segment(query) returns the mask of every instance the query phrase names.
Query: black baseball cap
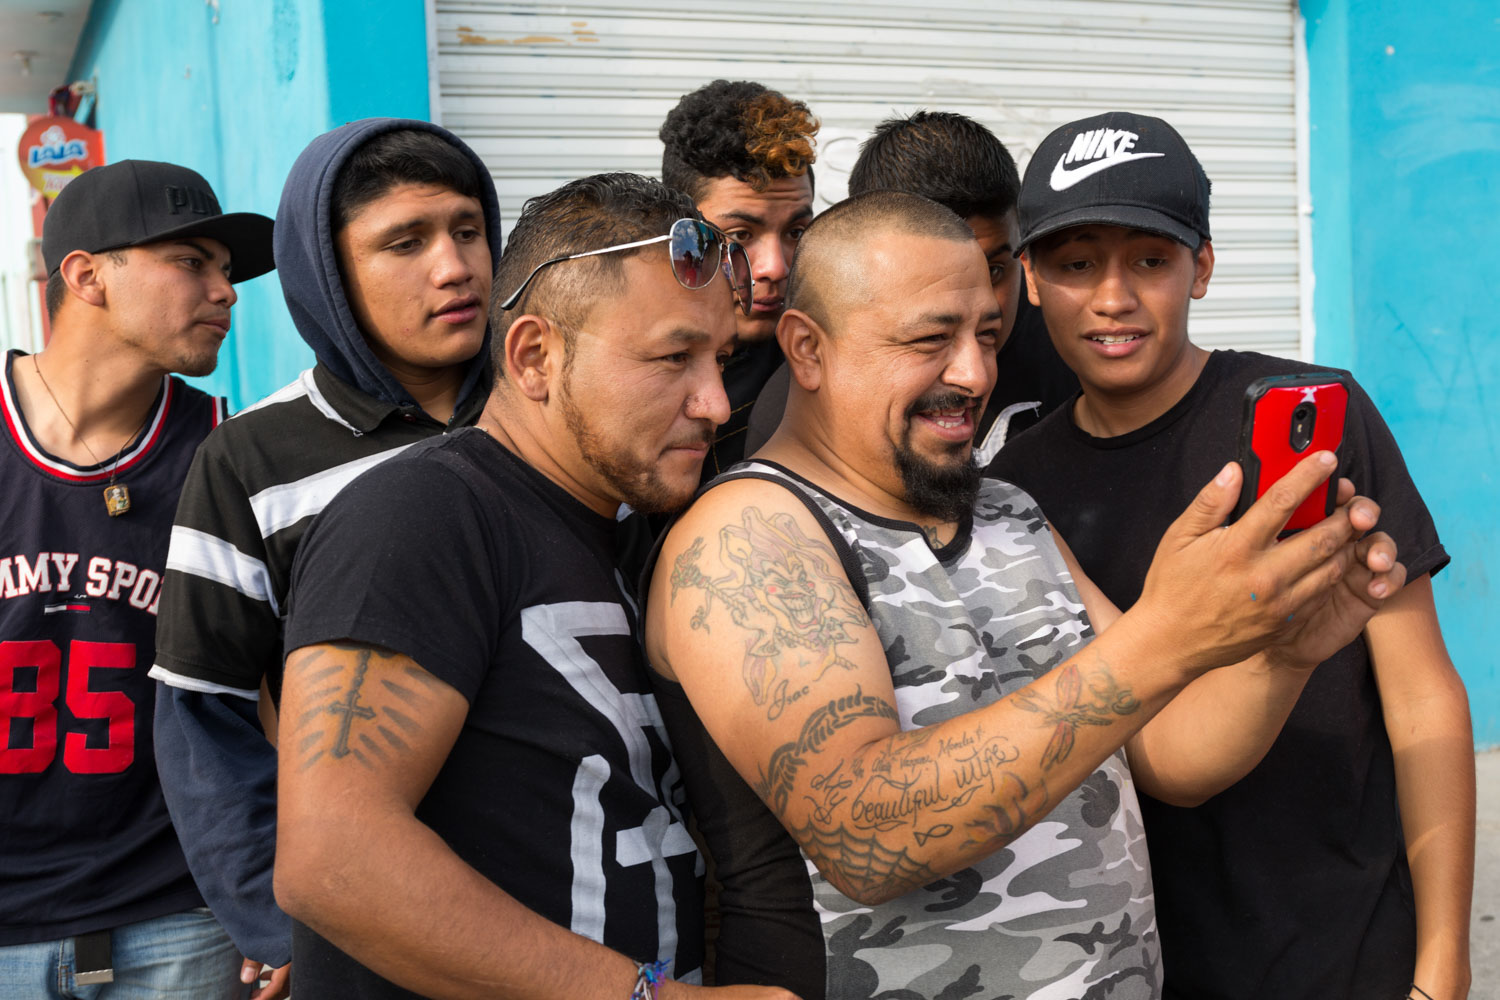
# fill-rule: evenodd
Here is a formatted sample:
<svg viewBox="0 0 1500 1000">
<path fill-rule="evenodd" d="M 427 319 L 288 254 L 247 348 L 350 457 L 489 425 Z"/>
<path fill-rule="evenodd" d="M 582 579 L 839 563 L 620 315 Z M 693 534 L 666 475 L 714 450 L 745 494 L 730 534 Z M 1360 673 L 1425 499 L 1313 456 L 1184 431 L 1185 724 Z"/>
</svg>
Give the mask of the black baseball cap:
<svg viewBox="0 0 1500 1000">
<path fill-rule="evenodd" d="M 198 172 L 175 164 L 142 160 L 124 160 L 84 171 L 69 182 L 57 196 L 44 216 L 42 251 L 49 276 L 57 271 L 64 258 L 75 249 L 93 253 L 194 236 L 210 237 L 223 243 L 231 252 L 231 282 L 240 282 L 273 270 L 272 219 L 256 213 L 224 214 L 210 185 Z"/>
<path fill-rule="evenodd" d="M 1210 237 L 1209 222 L 1210 181 L 1179 132 L 1159 118 L 1125 112 L 1111 112 L 1069 123 L 1050 133 L 1037 148 L 1028 165 L 1016 205 L 1021 234 L 1017 252 L 1034 241 L 1062 229 L 1085 224 L 1106 224 L 1147 231 L 1169 237 L 1195 250 Z"/>
</svg>

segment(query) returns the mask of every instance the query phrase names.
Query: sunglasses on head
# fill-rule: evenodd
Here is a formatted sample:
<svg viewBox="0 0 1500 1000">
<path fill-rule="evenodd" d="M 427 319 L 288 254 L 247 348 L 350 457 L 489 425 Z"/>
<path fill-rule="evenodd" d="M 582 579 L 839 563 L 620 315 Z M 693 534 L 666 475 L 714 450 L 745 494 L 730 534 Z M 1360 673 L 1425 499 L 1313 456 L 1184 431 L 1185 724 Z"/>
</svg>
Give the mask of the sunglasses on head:
<svg viewBox="0 0 1500 1000">
<path fill-rule="evenodd" d="M 744 315 L 751 315 L 753 299 L 753 281 L 747 254 L 742 246 L 730 240 L 723 232 L 703 221 L 687 218 L 675 220 L 667 235 L 554 258 L 539 264 L 512 294 L 498 305 L 498 310 L 507 311 L 515 308 L 526 289 L 539 272 L 550 265 L 565 261 L 667 242 L 672 270 L 678 282 L 687 289 L 703 289 L 720 270 L 729 282 L 739 308 Z"/>
</svg>

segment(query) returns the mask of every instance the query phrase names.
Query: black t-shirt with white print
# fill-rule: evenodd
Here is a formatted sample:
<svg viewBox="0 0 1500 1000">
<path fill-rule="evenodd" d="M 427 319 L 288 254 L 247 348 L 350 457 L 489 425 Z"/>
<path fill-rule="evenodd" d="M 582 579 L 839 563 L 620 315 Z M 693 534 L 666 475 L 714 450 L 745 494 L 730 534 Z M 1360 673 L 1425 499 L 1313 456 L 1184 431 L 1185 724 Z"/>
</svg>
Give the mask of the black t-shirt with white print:
<svg viewBox="0 0 1500 1000">
<path fill-rule="evenodd" d="M 464 726 L 417 813 L 463 860 L 533 911 L 641 962 L 665 959 L 674 978 L 698 982 L 702 957 L 701 861 L 682 821 L 682 787 L 644 669 L 636 615 L 616 563 L 622 525 L 596 514 L 481 431 L 470 428 L 413 448 L 354 481 L 317 518 L 299 550 L 292 580 L 286 649 L 345 638 L 398 651 L 456 689 L 470 702 Z M 413 995 L 372 973 L 303 925 L 293 931 L 298 993 L 313 997 L 406 998 Z"/>
<path fill-rule="evenodd" d="M 1316 668 L 1271 750 L 1244 779 L 1197 808 L 1178 808 L 1142 795 L 1165 969 L 1165 998 L 1368 997 L 1405 995 L 1414 963 L 1415 934 L 1412 889 L 1397 804 L 1393 759 L 1367 645 L 1362 636 Z M 1137 601 L 1157 544 L 1169 525 L 1227 461 L 1235 458 L 1245 389 L 1257 377 L 1311 371 L 1311 365 L 1253 353 L 1213 352 L 1188 395 L 1155 421 L 1123 436 L 1096 439 L 1079 428 L 1066 405 L 1002 449 L 990 472 L 1029 491 L 1092 579 L 1122 610 Z M 1339 471 L 1383 508 L 1378 528 L 1391 534 L 1411 578 L 1439 571 L 1449 560 L 1395 441 L 1366 392 L 1353 384 Z"/>
</svg>

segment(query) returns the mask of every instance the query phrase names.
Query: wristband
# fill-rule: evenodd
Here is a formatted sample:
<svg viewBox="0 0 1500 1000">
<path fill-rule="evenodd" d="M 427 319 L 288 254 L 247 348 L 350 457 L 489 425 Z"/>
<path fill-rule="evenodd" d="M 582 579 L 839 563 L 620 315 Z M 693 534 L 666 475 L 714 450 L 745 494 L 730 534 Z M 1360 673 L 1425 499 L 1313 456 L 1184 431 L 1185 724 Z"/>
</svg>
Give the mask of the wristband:
<svg viewBox="0 0 1500 1000">
<path fill-rule="evenodd" d="M 638 967 L 636 980 L 629 1000 L 656 1000 L 660 982 L 665 978 L 666 962 L 659 961 L 651 963 L 643 963 Z"/>
</svg>

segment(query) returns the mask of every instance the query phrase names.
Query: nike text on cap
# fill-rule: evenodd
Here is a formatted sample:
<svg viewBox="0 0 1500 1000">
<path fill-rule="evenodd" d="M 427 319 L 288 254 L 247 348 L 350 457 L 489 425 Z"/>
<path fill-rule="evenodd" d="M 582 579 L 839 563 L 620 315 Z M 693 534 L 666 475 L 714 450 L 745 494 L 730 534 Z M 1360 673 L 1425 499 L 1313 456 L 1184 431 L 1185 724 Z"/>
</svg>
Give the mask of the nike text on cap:
<svg viewBox="0 0 1500 1000">
<path fill-rule="evenodd" d="M 1062 229 L 1085 224 L 1106 224 L 1159 233 L 1194 249 L 1211 237 L 1208 222 L 1210 183 L 1201 166 L 1179 133 L 1162 119 L 1125 112 L 1111 112 L 1064 125 L 1045 137 L 1028 164 L 1018 199 L 1019 249 Z"/>
<path fill-rule="evenodd" d="M 227 247 L 231 256 L 231 282 L 239 282 L 266 273 L 274 268 L 272 245 L 273 220 L 257 213 L 223 213 L 211 187 L 199 173 L 175 164 L 142 160 L 124 160 L 85 171 L 66 184 L 44 216 L 42 250 L 49 276 L 57 271 L 66 255 L 76 250 L 96 253 L 157 242 L 201 236 L 216 239 Z"/>
</svg>

